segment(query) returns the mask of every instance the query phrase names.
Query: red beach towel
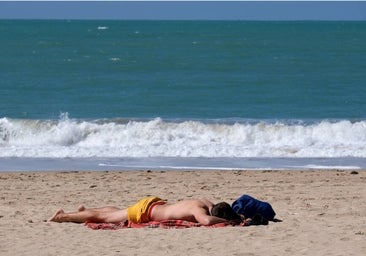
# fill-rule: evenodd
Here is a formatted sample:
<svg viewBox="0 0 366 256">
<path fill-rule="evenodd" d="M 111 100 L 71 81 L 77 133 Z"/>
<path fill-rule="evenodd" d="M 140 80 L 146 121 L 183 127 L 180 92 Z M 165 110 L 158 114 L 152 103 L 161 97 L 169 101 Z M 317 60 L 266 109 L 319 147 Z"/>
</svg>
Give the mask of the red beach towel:
<svg viewBox="0 0 366 256">
<path fill-rule="evenodd" d="M 152 221 L 145 223 L 134 223 L 129 221 L 124 223 L 120 222 L 121 223 L 96 223 L 88 222 L 84 224 L 91 229 L 97 230 L 101 229 L 108 230 L 116 230 L 126 228 L 157 228 L 174 229 L 178 229 L 194 227 L 202 227 L 215 228 L 233 226 L 228 223 L 221 223 L 208 226 L 205 226 L 199 223 L 182 220 L 167 220 L 163 221 Z M 237 226 L 248 226 L 248 224 L 244 222 Z"/>
</svg>

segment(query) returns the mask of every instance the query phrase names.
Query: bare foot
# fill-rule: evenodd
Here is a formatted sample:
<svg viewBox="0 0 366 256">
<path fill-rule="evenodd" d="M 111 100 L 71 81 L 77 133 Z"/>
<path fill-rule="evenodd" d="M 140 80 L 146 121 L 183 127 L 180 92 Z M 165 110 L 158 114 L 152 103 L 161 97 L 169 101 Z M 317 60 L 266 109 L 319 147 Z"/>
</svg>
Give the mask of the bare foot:
<svg viewBox="0 0 366 256">
<path fill-rule="evenodd" d="M 57 222 L 61 222 L 61 219 L 60 216 L 61 218 L 60 214 L 61 216 L 64 212 L 64 210 L 62 209 L 58 209 L 53 215 L 52 217 L 48 219 L 49 223 L 50 221 Z"/>
<path fill-rule="evenodd" d="M 80 212 L 81 211 L 87 210 L 85 209 L 87 208 L 83 205 L 80 205 L 77 210 Z"/>
</svg>

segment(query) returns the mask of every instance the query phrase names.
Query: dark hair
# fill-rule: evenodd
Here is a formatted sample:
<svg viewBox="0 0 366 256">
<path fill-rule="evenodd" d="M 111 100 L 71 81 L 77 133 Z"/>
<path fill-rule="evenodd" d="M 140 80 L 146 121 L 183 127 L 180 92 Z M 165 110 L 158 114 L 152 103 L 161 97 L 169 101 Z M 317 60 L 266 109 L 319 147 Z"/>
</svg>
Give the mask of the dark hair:
<svg viewBox="0 0 366 256">
<path fill-rule="evenodd" d="M 220 203 L 214 205 L 211 210 L 211 215 L 214 216 L 228 220 L 232 220 L 240 222 L 241 221 L 241 217 L 234 211 L 228 203 L 224 202 L 220 202 Z"/>
</svg>

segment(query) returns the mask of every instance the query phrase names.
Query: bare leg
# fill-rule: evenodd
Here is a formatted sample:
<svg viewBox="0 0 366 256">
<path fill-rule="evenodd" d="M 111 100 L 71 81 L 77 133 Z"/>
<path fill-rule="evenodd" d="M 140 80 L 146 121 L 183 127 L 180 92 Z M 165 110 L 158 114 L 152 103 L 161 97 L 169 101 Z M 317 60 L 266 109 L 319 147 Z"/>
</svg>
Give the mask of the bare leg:
<svg viewBox="0 0 366 256">
<path fill-rule="evenodd" d="M 110 206 L 106 207 L 94 208 L 87 208 L 83 205 L 80 205 L 77 210 L 80 212 L 83 211 L 88 210 L 104 212 L 109 212 L 121 210 L 120 208 Z"/>
<path fill-rule="evenodd" d="M 68 222 L 83 223 L 88 221 L 91 222 L 103 223 L 104 222 L 108 223 L 125 222 L 127 219 L 127 210 L 121 210 L 117 208 L 113 207 L 107 207 L 105 208 L 99 208 L 95 210 L 91 209 L 85 209 L 81 211 L 70 213 L 66 213 L 61 209 L 57 210 L 48 221 L 59 222 Z"/>
</svg>

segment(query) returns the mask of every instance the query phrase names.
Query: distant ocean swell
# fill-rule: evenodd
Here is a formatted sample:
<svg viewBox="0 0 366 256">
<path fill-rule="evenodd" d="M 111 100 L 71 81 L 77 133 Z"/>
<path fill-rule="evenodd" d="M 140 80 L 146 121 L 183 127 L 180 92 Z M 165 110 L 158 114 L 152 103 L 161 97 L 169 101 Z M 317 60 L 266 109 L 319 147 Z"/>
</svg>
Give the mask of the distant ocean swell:
<svg viewBox="0 0 366 256">
<path fill-rule="evenodd" d="M 355 121 L 345 120 L 323 120 L 308 122 L 297 121 L 225 120 L 165 120 L 158 118 L 147 120 L 108 119 L 104 120 L 83 120 L 69 119 L 65 113 L 59 120 L 33 120 L 0 118 L 0 157 L 43 157 L 55 158 L 76 157 L 80 158 L 89 157 L 211 157 L 288 157 L 292 158 L 313 157 L 366 157 L 366 120 Z"/>
</svg>

